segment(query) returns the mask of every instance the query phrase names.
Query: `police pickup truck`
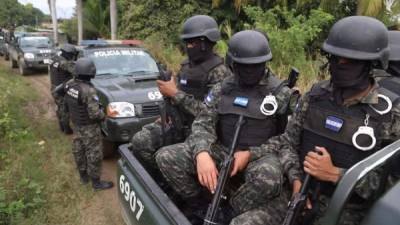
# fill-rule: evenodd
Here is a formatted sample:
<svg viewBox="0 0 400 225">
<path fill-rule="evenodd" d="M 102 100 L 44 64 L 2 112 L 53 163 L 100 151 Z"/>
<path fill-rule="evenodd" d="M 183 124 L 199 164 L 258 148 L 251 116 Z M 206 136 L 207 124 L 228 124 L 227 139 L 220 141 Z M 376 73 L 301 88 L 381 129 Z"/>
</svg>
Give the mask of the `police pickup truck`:
<svg viewBox="0 0 400 225">
<path fill-rule="evenodd" d="M 121 154 L 121 158 L 118 162 L 117 174 L 118 186 L 117 190 L 121 207 L 123 219 L 127 225 L 188 225 L 192 224 L 188 220 L 164 191 L 159 186 L 130 151 L 127 145 L 122 145 L 118 148 Z M 358 182 L 372 171 L 389 163 L 396 153 L 400 153 L 400 140 L 398 140 L 355 165 L 347 171 L 339 183 L 335 191 L 328 209 L 322 220 L 322 225 L 338 225 L 341 214 L 345 205 Z M 377 195 L 377 200 L 371 203 L 371 210 L 363 220 L 360 225 L 398 225 L 400 220 L 400 205 L 398 204 L 400 197 L 400 181 L 385 190 L 383 188 Z"/>
<path fill-rule="evenodd" d="M 142 128 L 142 126 L 154 121 L 159 115 L 159 106 L 162 101 L 162 96 L 157 87 L 155 81 L 159 74 L 157 64 L 153 58 L 145 49 L 138 47 L 139 42 L 134 40 L 116 41 L 94 40 L 84 40 L 80 44 L 78 57 L 89 57 L 94 61 L 97 72 L 95 77 L 91 81 L 97 91 L 100 102 L 105 109 L 107 116 L 105 120 L 102 124 L 102 131 L 104 135 L 104 153 L 105 157 L 111 154 L 115 149 L 116 144 L 124 143 L 128 142 L 133 135 Z"/>
<path fill-rule="evenodd" d="M 31 70 L 36 69 L 47 69 L 49 64 L 52 57 L 56 52 L 52 41 L 49 37 L 34 33 L 25 33 L 20 36 L 16 36 L 8 45 L 8 51 L 10 59 L 10 64 L 13 69 L 18 67 L 20 75 L 27 75 Z"/>
</svg>

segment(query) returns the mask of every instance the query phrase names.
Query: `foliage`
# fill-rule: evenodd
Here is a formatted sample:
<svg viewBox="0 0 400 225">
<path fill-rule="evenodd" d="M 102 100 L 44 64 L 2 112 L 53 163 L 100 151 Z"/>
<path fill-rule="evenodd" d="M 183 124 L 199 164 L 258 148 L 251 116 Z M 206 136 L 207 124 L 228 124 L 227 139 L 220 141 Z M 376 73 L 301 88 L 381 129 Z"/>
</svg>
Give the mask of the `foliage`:
<svg viewBox="0 0 400 225">
<path fill-rule="evenodd" d="M 37 25 L 49 18 L 40 11 L 40 10 L 34 7 L 30 4 L 23 5 L 16 0 L 2 0 L 1 2 L 2 4 L 0 8 L 0 27 L 5 27 L 9 28 L 13 25 L 17 26 L 22 25 Z"/>
<path fill-rule="evenodd" d="M 294 10 L 288 10 L 284 8 L 276 7 L 270 10 L 264 11 L 258 7 L 245 7 L 244 11 L 246 12 L 247 16 L 253 20 L 252 24 L 247 25 L 248 28 L 255 28 L 264 32 L 268 35 L 273 55 L 272 65 L 275 67 L 280 67 L 284 65 L 290 65 L 298 67 L 300 69 L 307 67 L 307 64 L 311 63 L 310 52 L 309 46 L 323 38 L 320 37 L 321 32 L 329 28 L 334 19 L 333 16 L 320 10 L 311 10 L 308 17 L 301 15 L 296 16 Z M 320 42 L 315 45 L 320 45 Z"/>
<path fill-rule="evenodd" d="M 197 14 L 208 14 L 211 4 L 205 1 L 185 0 L 124 0 L 122 3 L 122 8 L 126 9 L 123 19 L 122 17 L 120 34 L 125 38 L 135 38 L 144 39 L 151 35 L 157 36 L 161 39 L 169 40 L 170 43 L 177 43 L 179 40 L 179 34 L 183 21 L 190 16 Z"/>
</svg>

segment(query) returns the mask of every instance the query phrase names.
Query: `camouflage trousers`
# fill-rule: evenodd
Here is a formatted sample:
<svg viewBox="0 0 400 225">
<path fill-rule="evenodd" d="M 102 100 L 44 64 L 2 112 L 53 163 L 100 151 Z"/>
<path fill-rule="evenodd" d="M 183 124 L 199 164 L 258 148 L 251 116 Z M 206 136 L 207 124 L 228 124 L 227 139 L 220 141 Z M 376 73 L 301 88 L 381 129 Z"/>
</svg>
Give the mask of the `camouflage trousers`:
<svg viewBox="0 0 400 225">
<path fill-rule="evenodd" d="M 291 194 L 291 190 L 287 187 L 283 188 L 281 193 L 278 197 L 271 199 L 262 206 L 248 211 L 243 213 L 232 219 L 230 225 L 281 225 L 286 214 L 287 210 L 287 206 L 290 199 Z"/>
<path fill-rule="evenodd" d="M 69 115 L 68 110 L 67 112 L 65 102 L 63 96 L 53 95 L 54 100 L 56 105 L 56 113 L 59 123 L 62 128 L 67 127 L 69 127 L 70 118 Z"/>
<path fill-rule="evenodd" d="M 240 175 L 243 175 L 244 181 L 240 183 L 240 187 L 238 187 L 230 197 L 230 203 L 234 211 L 237 215 L 264 205 L 268 205 L 269 201 L 279 196 L 282 188 L 282 183 L 283 177 L 280 163 L 276 155 L 272 154 L 249 163 L 247 167 Z M 156 154 L 156 161 L 158 166 L 164 177 L 175 192 L 180 194 L 182 198 L 187 199 L 199 196 L 202 187 L 198 181 L 195 163 L 190 148 L 187 143 L 180 143 L 161 148 Z M 219 145 L 214 145 L 211 149 L 211 155 L 218 166 L 222 162 L 226 155 L 226 149 Z"/>
<path fill-rule="evenodd" d="M 73 143 L 73 149 L 72 149 L 76 164 L 77 164 L 77 169 L 81 172 L 86 172 L 90 177 L 95 179 L 100 178 L 103 155 L 102 148 L 101 132 L 99 124 L 91 124 L 93 125 L 79 126 L 74 126 Z"/>
<path fill-rule="evenodd" d="M 157 122 L 154 122 L 143 126 L 142 130 L 138 132 L 132 137 L 131 142 L 131 149 L 134 155 L 147 167 L 153 168 L 157 168 L 156 161 L 155 163 L 154 153 L 161 147 L 162 143 L 162 134 L 161 123 Z"/>
</svg>

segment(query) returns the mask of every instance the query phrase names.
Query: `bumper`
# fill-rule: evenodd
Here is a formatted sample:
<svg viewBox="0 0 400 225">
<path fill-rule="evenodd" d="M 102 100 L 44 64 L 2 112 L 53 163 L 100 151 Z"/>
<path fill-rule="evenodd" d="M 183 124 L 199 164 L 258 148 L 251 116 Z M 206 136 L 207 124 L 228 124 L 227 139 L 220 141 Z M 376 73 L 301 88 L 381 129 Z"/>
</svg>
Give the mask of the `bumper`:
<svg viewBox="0 0 400 225">
<path fill-rule="evenodd" d="M 107 117 L 105 121 L 103 122 L 102 126 L 102 130 L 104 134 L 105 139 L 109 141 L 123 143 L 129 142 L 131 138 L 136 132 L 140 131 L 143 126 L 156 120 L 158 116 L 142 118 L 133 117 L 135 118 L 111 118 Z"/>
<path fill-rule="evenodd" d="M 36 69 L 43 69 L 48 68 L 48 64 L 45 64 L 43 60 L 44 59 L 39 59 L 37 60 L 24 60 L 25 65 L 27 68 Z"/>
</svg>

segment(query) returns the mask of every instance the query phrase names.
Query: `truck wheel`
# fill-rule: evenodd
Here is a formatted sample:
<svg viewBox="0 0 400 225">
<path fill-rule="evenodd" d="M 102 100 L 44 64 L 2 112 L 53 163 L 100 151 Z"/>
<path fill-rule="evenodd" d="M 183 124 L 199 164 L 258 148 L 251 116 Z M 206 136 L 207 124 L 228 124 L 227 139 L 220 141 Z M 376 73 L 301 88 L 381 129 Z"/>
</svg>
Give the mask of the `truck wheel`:
<svg viewBox="0 0 400 225">
<path fill-rule="evenodd" d="M 13 60 L 11 57 L 10 62 L 11 69 L 12 68 L 17 68 L 18 66 L 18 64 L 16 60 Z"/>
<path fill-rule="evenodd" d="M 18 66 L 19 68 L 19 73 L 22 75 L 27 75 L 29 71 L 28 70 L 25 65 L 22 61 L 23 60 L 19 60 Z"/>
<path fill-rule="evenodd" d="M 109 141 L 103 138 L 102 140 L 103 146 L 103 158 L 111 158 L 114 154 L 117 148 L 117 147 L 116 143 Z"/>
</svg>

